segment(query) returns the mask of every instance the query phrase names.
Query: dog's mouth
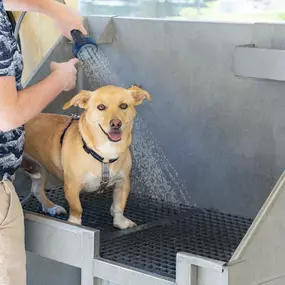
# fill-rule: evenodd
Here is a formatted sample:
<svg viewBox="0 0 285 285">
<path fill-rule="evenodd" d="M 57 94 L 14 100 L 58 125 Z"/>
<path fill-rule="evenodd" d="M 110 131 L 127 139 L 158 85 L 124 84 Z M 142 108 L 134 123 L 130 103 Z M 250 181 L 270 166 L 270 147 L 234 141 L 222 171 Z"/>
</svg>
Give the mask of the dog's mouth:
<svg viewBox="0 0 285 285">
<path fill-rule="evenodd" d="M 102 131 L 107 137 L 110 140 L 108 141 L 115 142 L 119 142 L 122 138 L 122 132 L 121 130 L 117 130 L 113 129 L 108 132 L 108 133 L 105 131 L 104 130 L 100 124 L 99 125 L 99 126 Z"/>
</svg>

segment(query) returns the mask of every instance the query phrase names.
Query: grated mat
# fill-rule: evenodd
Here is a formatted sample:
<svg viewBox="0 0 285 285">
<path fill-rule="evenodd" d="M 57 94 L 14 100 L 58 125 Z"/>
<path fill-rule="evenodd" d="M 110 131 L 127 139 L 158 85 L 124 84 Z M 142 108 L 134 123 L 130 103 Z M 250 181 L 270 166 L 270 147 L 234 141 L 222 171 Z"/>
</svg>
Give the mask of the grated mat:
<svg viewBox="0 0 285 285">
<path fill-rule="evenodd" d="M 107 189 L 103 194 L 89 193 L 85 193 L 81 194 L 80 198 L 83 210 L 82 225 L 98 229 L 104 233 L 108 233 L 117 231 L 119 230 L 113 227 L 113 220 L 110 214 L 110 209 L 112 202 L 112 189 Z M 188 209 L 181 205 L 174 207 L 160 202 L 156 199 L 152 199 L 144 197 L 137 197 L 133 194 L 130 194 L 125 212 L 125 216 L 135 221 L 139 225 L 145 224 L 154 220 L 158 220 L 170 216 L 175 215 Z M 55 203 L 65 208 L 68 213 L 69 209 L 68 204 L 64 196 L 64 192 L 62 187 L 58 187 L 50 190 L 46 190 L 46 194 L 49 199 Z M 23 207 L 26 210 L 37 213 L 43 214 L 40 204 L 36 198 L 32 197 Z M 67 220 L 68 216 L 57 216 L 56 218 Z"/>
<path fill-rule="evenodd" d="M 186 216 L 167 225 L 160 225 L 141 231 L 135 232 L 110 240 L 101 241 L 101 257 L 114 261 L 168 277 L 175 279 L 176 257 L 176 253 L 182 251 L 221 261 L 228 262 L 237 247 L 251 224 L 250 220 L 210 210 L 202 210 L 198 211 L 193 211 Z"/>
<path fill-rule="evenodd" d="M 81 194 L 81 200 L 83 208 L 83 225 L 101 230 L 100 254 L 102 258 L 175 279 L 176 257 L 177 252 L 182 251 L 221 261 L 228 262 L 234 252 L 241 241 L 252 222 L 250 219 L 235 216 L 208 209 L 190 208 L 181 205 L 174 207 L 160 201 L 131 194 L 126 207 L 125 216 L 137 222 L 138 227 L 121 231 L 113 227 L 109 211 L 112 201 L 112 194 L 110 190 L 100 195 L 92 193 Z M 68 209 L 62 187 L 46 191 L 48 197 L 54 202 Z M 23 209 L 42 214 L 39 202 L 34 197 L 24 205 Z M 65 220 L 68 217 L 56 217 Z"/>
</svg>

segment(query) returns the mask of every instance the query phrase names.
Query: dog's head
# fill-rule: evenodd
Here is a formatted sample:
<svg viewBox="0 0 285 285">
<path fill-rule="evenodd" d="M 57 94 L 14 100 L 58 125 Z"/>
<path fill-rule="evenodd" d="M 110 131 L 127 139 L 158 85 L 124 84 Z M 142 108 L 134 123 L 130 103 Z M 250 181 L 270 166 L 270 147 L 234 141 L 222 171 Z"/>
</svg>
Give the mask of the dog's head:
<svg viewBox="0 0 285 285">
<path fill-rule="evenodd" d="M 121 142 L 129 138 L 132 129 L 133 123 L 136 113 L 136 106 L 140 105 L 145 99 L 152 101 L 150 94 L 146 91 L 135 85 L 127 89 L 114 86 L 108 86 L 102 87 L 93 92 L 83 90 L 64 105 L 63 110 L 67 109 L 72 106 L 78 106 L 81 108 L 85 109 L 85 117 L 87 122 L 90 126 L 95 137 L 102 142 L 102 137 L 114 143 Z"/>
</svg>

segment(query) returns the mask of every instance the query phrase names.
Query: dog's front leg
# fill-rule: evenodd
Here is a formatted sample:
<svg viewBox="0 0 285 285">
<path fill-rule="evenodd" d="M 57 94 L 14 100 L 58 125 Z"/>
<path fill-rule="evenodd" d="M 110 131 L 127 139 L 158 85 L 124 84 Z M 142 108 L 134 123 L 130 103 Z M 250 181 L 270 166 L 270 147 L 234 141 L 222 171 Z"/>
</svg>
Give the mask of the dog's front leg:
<svg viewBox="0 0 285 285">
<path fill-rule="evenodd" d="M 113 196 L 113 203 L 110 210 L 113 217 L 113 222 L 114 226 L 120 229 L 125 229 L 130 228 L 136 226 L 136 223 L 132 221 L 124 216 L 124 212 L 129 194 L 130 190 L 130 183 L 129 174 L 128 176 L 116 183 L 115 186 Z"/>
<path fill-rule="evenodd" d="M 68 222 L 81 225 L 82 220 L 82 208 L 80 200 L 80 196 L 81 186 L 76 184 L 76 182 L 71 180 L 71 181 L 65 178 L 64 189 L 66 198 L 68 202 L 70 208 L 69 219 L 68 217 Z"/>
</svg>

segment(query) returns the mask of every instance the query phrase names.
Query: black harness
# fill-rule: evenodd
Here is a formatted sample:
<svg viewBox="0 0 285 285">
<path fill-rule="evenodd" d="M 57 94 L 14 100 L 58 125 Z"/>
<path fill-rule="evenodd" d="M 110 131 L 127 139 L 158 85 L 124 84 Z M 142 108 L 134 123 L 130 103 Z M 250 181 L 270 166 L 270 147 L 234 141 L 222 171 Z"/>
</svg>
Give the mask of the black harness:
<svg viewBox="0 0 285 285">
<path fill-rule="evenodd" d="M 66 133 L 66 132 L 71 125 L 74 120 L 79 120 L 80 118 L 81 117 L 73 114 L 71 116 L 71 120 L 67 126 L 64 130 L 60 138 L 60 144 L 62 145 L 64 138 L 64 137 Z"/>
<path fill-rule="evenodd" d="M 111 158 L 108 162 L 104 162 L 104 158 L 102 157 L 97 153 L 93 150 L 89 148 L 83 138 L 81 137 L 83 145 L 83 148 L 86 153 L 89 154 L 98 161 L 102 164 L 102 178 L 100 184 L 100 188 L 98 189 L 98 193 L 102 193 L 108 185 L 110 180 L 109 164 L 112 163 L 113 163 L 118 160 L 118 158 L 112 159 Z M 79 120 L 80 118 L 80 116 L 76 115 L 72 115 L 71 118 L 71 120 L 67 126 L 64 130 L 60 138 L 60 143 L 62 146 L 64 138 L 64 137 L 67 131 L 71 125 L 74 120 Z"/>
</svg>

